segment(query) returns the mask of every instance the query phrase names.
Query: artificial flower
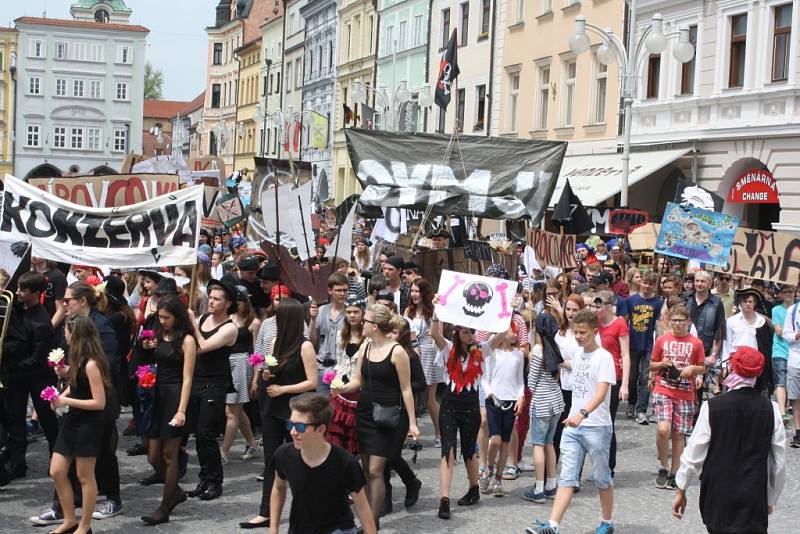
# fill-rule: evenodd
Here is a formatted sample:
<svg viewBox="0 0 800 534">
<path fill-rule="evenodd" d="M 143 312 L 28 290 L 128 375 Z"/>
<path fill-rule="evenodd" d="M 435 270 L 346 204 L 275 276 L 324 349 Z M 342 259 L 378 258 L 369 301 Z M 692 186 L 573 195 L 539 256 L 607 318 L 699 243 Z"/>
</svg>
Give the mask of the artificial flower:
<svg viewBox="0 0 800 534">
<path fill-rule="evenodd" d="M 328 370 L 323 374 L 322 379 L 323 383 L 327 385 L 331 385 L 334 379 L 336 378 L 337 374 L 336 372 L 332 370 Z"/>
<path fill-rule="evenodd" d="M 58 390 L 53 386 L 47 386 L 41 391 L 40 396 L 41 399 L 47 402 L 51 402 L 58 398 L 59 396 Z"/>
<path fill-rule="evenodd" d="M 341 389 L 345 385 L 341 377 L 340 377 L 338 373 L 333 379 L 330 384 L 331 389 Z"/>
<path fill-rule="evenodd" d="M 149 330 L 142 330 L 140 334 L 140 338 L 143 339 L 151 339 L 155 338 L 155 332 L 156 331 L 152 330 L 147 329 Z"/>
<path fill-rule="evenodd" d="M 153 372 L 148 370 L 148 371 L 139 377 L 138 385 L 143 388 L 150 389 L 154 387 L 156 383 L 156 376 Z"/>
<path fill-rule="evenodd" d="M 264 363 L 265 359 L 264 355 L 259 353 L 253 353 L 249 355 L 248 361 L 249 365 L 255 367 L 261 366 Z"/>
<path fill-rule="evenodd" d="M 56 348 L 51 350 L 48 356 L 48 365 L 51 367 L 62 367 L 66 364 L 64 363 L 65 355 L 64 350 L 60 348 Z"/>
<path fill-rule="evenodd" d="M 277 360 L 274 356 L 270 355 L 266 355 L 264 358 L 264 364 L 268 367 L 275 367 L 279 364 Z"/>
</svg>

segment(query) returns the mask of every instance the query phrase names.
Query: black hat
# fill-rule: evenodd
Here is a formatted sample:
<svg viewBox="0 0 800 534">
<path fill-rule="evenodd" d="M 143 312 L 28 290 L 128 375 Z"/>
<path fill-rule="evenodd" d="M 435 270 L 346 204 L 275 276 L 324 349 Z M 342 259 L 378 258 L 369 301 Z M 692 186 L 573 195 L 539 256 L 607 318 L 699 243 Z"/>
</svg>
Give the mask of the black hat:
<svg viewBox="0 0 800 534">
<path fill-rule="evenodd" d="M 391 291 L 385 290 L 379 292 L 376 297 L 376 301 L 386 300 L 394 302 L 394 295 Z"/>
<path fill-rule="evenodd" d="M 395 255 L 388 258 L 385 263 L 387 263 L 392 266 L 399 270 L 402 270 L 405 263 L 404 259 L 400 255 Z"/>
<path fill-rule="evenodd" d="M 269 263 L 260 269 L 257 274 L 257 279 L 261 280 L 277 282 L 279 281 L 279 272 L 277 266 L 271 263 Z"/>
<path fill-rule="evenodd" d="M 245 301 L 249 299 L 250 295 L 248 290 L 245 286 L 241 285 L 236 285 L 237 294 L 236 295 L 236 301 Z"/>
<path fill-rule="evenodd" d="M 613 282 L 613 278 L 611 274 L 602 270 L 601 272 L 596 275 L 592 279 L 592 285 L 604 284 L 611 285 Z"/>
<path fill-rule="evenodd" d="M 419 266 L 414 262 L 405 262 L 403 265 L 402 269 L 404 270 L 408 270 L 419 271 Z"/>
<path fill-rule="evenodd" d="M 163 278 L 163 273 L 153 269 L 139 269 L 138 272 L 139 276 L 145 276 L 157 282 Z"/>
<path fill-rule="evenodd" d="M 245 256 L 238 260 L 237 266 L 240 271 L 256 271 L 259 269 L 260 263 L 255 256 Z"/>
<path fill-rule="evenodd" d="M 238 291 L 235 283 L 234 283 L 229 279 L 222 278 L 224 279 L 217 280 L 213 279 L 208 282 L 207 287 L 207 291 L 210 293 L 212 289 L 219 289 L 225 292 L 227 296 L 229 301 L 234 302 L 237 300 Z"/>
<path fill-rule="evenodd" d="M 430 232 L 429 233 L 427 237 L 430 238 L 438 237 L 443 238 L 451 238 L 451 235 L 446 229 L 442 228 L 438 228 L 434 229 Z"/>
<path fill-rule="evenodd" d="M 108 276 L 104 278 L 105 286 L 104 292 L 108 301 L 118 306 L 121 306 L 127 302 L 124 295 L 125 289 L 125 284 L 119 276 Z"/>
<path fill-rule="evenodd" d="M 166 277 L 162 277 L 158 282 L 157 286 L 151 293 L 156 295 L 173 294 L 177 294 L 177 286 L 176 281 L 172 278 Z"/>
<path fill-rule="evenodd" d="M 748 288 L 738 289 L 734 291 L 734 299 L 736 303 L 740 302 L 744 298 L 750 296 L 754 296 L 758 304 L 764 301 L 765 297 L 763 293 L 758 289 L 753 287 Z"/>
</svg>

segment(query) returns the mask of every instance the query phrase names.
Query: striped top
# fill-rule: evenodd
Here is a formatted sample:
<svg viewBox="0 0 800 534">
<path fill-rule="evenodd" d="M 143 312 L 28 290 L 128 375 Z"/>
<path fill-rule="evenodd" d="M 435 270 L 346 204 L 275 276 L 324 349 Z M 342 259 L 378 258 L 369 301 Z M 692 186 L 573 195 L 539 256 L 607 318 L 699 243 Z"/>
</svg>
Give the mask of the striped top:
<svg viewBox="0 0 800 534">
<path fill-rule="evenodd" d="M 548 417 L 562 413 L 565 405 L 558 379 L 544 369 L 543 364 L 542 345 L 534 345 L 530 353 L 530 364 L 527 387 L 533 393 L 531 404 L 531 417 Z"/>
</svg>

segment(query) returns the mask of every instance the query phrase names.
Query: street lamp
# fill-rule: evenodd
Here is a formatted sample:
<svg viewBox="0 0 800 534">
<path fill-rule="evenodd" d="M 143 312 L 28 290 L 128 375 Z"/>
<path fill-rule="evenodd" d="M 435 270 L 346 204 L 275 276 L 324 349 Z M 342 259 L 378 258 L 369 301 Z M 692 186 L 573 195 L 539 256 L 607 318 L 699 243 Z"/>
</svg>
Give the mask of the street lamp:
<svg viewBox="0 0 800 534">
<path fill-rule="evenodd" d="M 617 61 L 620 66 L 620 73 L 622 80 L 622 94 L 624 110 L 624 127 L 622 160 L 623 170 L 623 180 L 620 196 L 620 207 L 627 207 L 628 199 L 630 160 L 631 114 L 633 101 L 636 96 L 637 81 L 639 77 L 639 71 L 645 51 L 654 54 L 659 54 L 665 51 L 669 37 L 678 36 L 678 41 L 673 48 L 673 57 L 682 64 L 694 58 L 695 50 L 689 38 L 689 28 L 682 28 L 677 32 L 663 33 L 663 17 L 659 14 L 653 15 L 650 25 L 646 27 L 637 41 L 635 35 L 635 2 L 631 2 L 628 33 L 629 41 L 627 45 L 609 28 L 603 29 L 587 22 L 584 16 L 580 15 L 575 18 L 575 31 L 569 39 L 569 45 L 572 52 L 578 55 L 589 50 L 591 45 L 588 33 L 599 36 L 603 42 L 596 52 L 598 61 L 606 66 Z"/>
<path fill-rule="evenodd" d="M 391 118 L 391 125 L 393 130 L 397 129 L 396 121 L 402 105 L 409 103 L 412 99 L 413 95 L 417 93 L 420 107 L 427 108 L 432 106 L 434 98 L 432 93 L 430 84 L 426 83 L 420 88 L 409 90 L 408 85 L 406 80 L 401 80 L 399 85 L 392 96 L 386 86 L 380 85 L 375 89 L 368 85 L 364 86 L 359 78 L 353 81 L 353 98 L 354 102 L 362 105 L 367 103 L 368 92 L 372 91 L 376 98 L 376 100 L 380 100 L 382 109 L 382 116 L 388 109 L 389 113 L 385 115 Z M 384 121 L 384 129 L 387 129 L 387 125 Z"/>
</svg>

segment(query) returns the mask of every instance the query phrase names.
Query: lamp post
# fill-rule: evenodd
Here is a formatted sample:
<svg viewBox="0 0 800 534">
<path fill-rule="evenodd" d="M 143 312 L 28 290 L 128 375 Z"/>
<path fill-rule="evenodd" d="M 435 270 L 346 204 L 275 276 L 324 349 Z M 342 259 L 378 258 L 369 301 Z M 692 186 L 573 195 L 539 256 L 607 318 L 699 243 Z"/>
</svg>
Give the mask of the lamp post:
<svg viewBox="0 0 800 534">
<path fill-rule="evenodd" d="M 399 131 L 399 115 L 401 106 L 410 102 L 414 94 L 418 94 L 418 101 L 422 109 L 432 107 L 434 98 L 430 83 L 425 83 L 423 87 L 409 90 L 407 80 L 402 80 L 392 95 L 385 85 L 379 85 L 376 89 L 364 84 L 358 79 L 353 82 L 353 99 L 355 103 L 365 105 L 368 99 L 367 92 L 372 91 L 376 99 L 381 101 L 381 116 L 390 117 L 392 121 L 384 121 L 383 130 Z"/>
<path fill-rule="evenodd" d="M 603 29 L 587 22 L 584 16 L 580 15 L 575 18 L 575 31 L 568 41 L 571 51 L 577 55 L 587 51 L 591 45 L 588 33 L 599 36 L 603 42 L 596 52 L 598 61 L 605 65 L 618 61 L 622 80 L 621 94 L 623 99 L 624 117 L 623 150 L 622 156 L 623 176 L 620 203 L 621 207 L 627 207 L 628 200 L 630 161 L 631 114 L 633 101 L 636 97 L 637 81 L 640 75 L 640 69 L 645 53 L 660 54 L 665 50 L 669 37 L 678 36 L 678 41 L 673 49 L 673 56 L 681 63 L 686 63 L 694 57 L 695 50 L 689 39 L 689 28 L 682 28 L 677 32 L 663 33 L 663 17 L 659 14 L 653 15 L 650 25 L 645 28 L 637 42 L 635 34 L 635 0 L 631 0 L 628 27 L 629 41 L 627 45 L 609 28 Z"/>
</svg>

